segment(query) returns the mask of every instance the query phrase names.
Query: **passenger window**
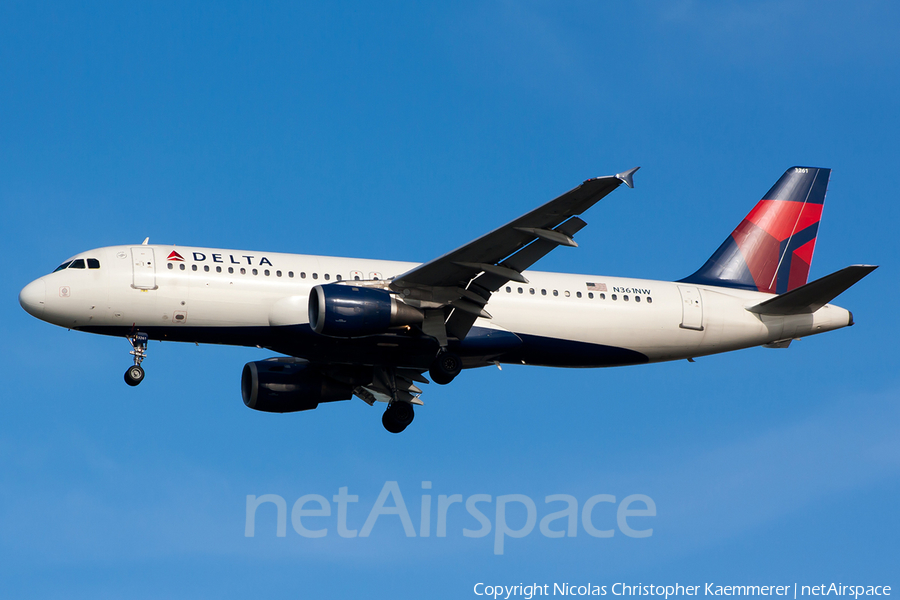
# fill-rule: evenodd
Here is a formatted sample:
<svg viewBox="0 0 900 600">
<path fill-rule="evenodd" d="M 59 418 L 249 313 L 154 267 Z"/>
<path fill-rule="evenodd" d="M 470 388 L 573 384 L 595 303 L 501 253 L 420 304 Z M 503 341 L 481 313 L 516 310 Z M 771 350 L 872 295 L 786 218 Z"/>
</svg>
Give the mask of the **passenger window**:
<svg viewBox="0 0 900 600">
<path fill-rule="evenodd" d="M 640 302 L 641 300 L 640 296 L 635 296 L 635 302 Z"/>
<path fill-rule="evenodd" d="M 505 288 L 507 293 L 511 293 L 511 291 L 512 291 L 510 286 L 508 286 Z"/>
<path fill-rule="evenodd" d="M 91 258 L 87 258 L 87 265 L 89 269 L 99 269 L 100 267 L 100 263 L 98 259 Z"/>
<path fill-rule="evenodd" d="M 253 270 L 252 268 L 252 274 L 254 275 L 258 275 L 258 271 L 255 267 Z"/>
<path fill-rule="evenodd" d="M 233 267 L 228 267 L 228 273 L 233 275 L 234 271 Z"/>
<path fill-rule="evenodd" d="M 184 271 L 186 268 L 184 263 L 180 263 L 179 266 L 180 270 Z"/>
<path fill-rule="evenodd" d="M 555 297 L 559 295 L 558 290 L 553 290 L 553 296 L 555 296 Z"/>
<path fill-rule="evenodd" d="M 330 280 L 330 276 L 329 274 L 325 274 L 324 277 L 325 280 Z"/>
<path fill-rule="evenodd" d="M 535 290 L 534 288 L 530 288 L 529 292 L 532 296 L 533 295 L 535 294 Z"/>
<path fill-rule="evenodd" d="M 565 297 L 570 297 L 570 293 L 567 289 L 564 293 L 565 295 Z"/>
<path fill-rule="evenodd" d="M 288 273 L 288 277 L 291 278 L 295 277 L 294 276 L 294 272 L 293 271 L 289 271 Z M 301 275 L 303 275 L 302 272 Z"/>
<path fill-rule="evenodd" d="M 204 270 L 205 272 L 209 272 L 210 270 L 209 265 L 204 265 Z"/>
<path fill-rule="evenodd" d="M 612 300 L 615 301 L 617 300 L 617 296 L 616 294 L 612 294 L 611 297 Z"/>
<path fill-rule="evenodd" d="M 607 299 L 606 298 L 606 295 L 604 293 L 600 293 L 599 298 L 603 300 Z"/>
<path fill-rule="evenodd" d="M 306 277 L 306 273 L 305 272 L 301 272 L 300 274 L 300 278 L 303 279 L 307 278 Z M 293 276 L 291 275 L 290 275 L 291 277 Z"/>
<path fill-rule="evenodd" d="M 317 278 L 318 280 L 318 274 L 316 273 L 312 273 L 312 279 L 316 280 Z"/>
<path fill-rule="evenodd" d="M 278 270 L 276 272 L 276 276 L 278 277 L 282 277 L 282 271 Z"/>
<path fill-rule="evenodd" d="M 340 281 L 342 280 L 342 276 L 340 274 L 336 275 L 336 281 Z"/>
<path fill-rule="evenodd" d="M 85 264 L 84 259 L 77 259 L 72 262 L 69 268 L 81 269 L 85 269 Z"/>
<path fill-rule="evenodd" d="M 629 301 L 629 296 L 627 295 L 623 295 L 623 301 Z"/>
<path fill-rule="evenodd" d="M 167 268 L 170 270 L 173 270 L 174 268 L 173 262 L 172 264 L 171 262 L 167 264 Z"/>
<path fill-rule="evenodd" d="M 581 298 L 582 297 L 582 293 L 580 291 L 576 292 L 576 294 L 577 298 Z"/>
<path fill-rule="evenodd" d="M 192 267 L 192 271 L 197 271 L 198 269 L 197 265 L 195 264 L 193 264 Z"/>
<path fill-rule="evenodd" d="M 523 288 L 519 287 L 518 289 L 518 293 L 521 294 L 523 293 Z"/>
<path fill-rule="evenodd" d="M 595 298 L 594 297 L 593 293 L 591 292 L 588 293 L 588 298 L 591 299 Z"/>
<path fill-rule="evenodd" d="M 270 271 L 268 269 L 264 270 L 264 276 L 268 276 L 270 275 Z"/>
<path fill-rule="evenodd" d="M 546 289 L 542 289 L 541 292 L 542 295 L 545 296 L 547 295 L 547 293 Z"/>
<path fill-rule="evenodd" d="M 63 270 L 67 268 L 71 265 L 72 261 L 70 261 L 62 264 L 56 268 L 53 272 L 55 273 L 55 272 Z"/>
<path fill-rule="evenodd" d="M 648 304 L 651 303 L 652 303 L 652 299 L 653 298 L 649 297 L 648 296 L 646 300 Z"/>
<path fill-rule="evenodd" d="M 217 266 L 216 268 L 216 272 L 219 273 L 223 272 L 222 271 L 222 267 L 221 266 Z"/>
<path fill-rule="evenodd" d="M 246 269 L 242 267 L 240 270 L 240 274 L 245 275 L 246 273 Z"/>
</svg>

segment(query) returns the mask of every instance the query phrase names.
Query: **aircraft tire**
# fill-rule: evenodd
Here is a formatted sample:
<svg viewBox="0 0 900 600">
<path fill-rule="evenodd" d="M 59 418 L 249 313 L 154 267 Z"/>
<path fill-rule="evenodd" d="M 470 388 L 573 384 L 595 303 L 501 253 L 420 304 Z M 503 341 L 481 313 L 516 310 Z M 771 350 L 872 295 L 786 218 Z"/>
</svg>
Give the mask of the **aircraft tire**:
<svg viewBox="0 0 900 600">
<path fill-rule="evenodd" d="M 461 358 L 456 353 L 444 351 L 438 354 L 429 371 L 432 380 L 439 385 L 444 385 L 448 384 L 461 372 L 462 364 Z"/>
<path fill-rule="evenodd" d="M 139 385 L 144 378 L 146 372 L 138 365 L 133 365 L 126 370 L 124 377 L 125 381 L 128 385 L 133 387 Z"/>
<path fill-rule="evenodd" d="M 385 411 L 382 417 L 382 423 L 386 430 L 392 433 L 399 433 L 405 430 L 408 425 L 414 420 L 415 412 L 411 404 L 401 401 L 391 403 Z"/>
</svg>

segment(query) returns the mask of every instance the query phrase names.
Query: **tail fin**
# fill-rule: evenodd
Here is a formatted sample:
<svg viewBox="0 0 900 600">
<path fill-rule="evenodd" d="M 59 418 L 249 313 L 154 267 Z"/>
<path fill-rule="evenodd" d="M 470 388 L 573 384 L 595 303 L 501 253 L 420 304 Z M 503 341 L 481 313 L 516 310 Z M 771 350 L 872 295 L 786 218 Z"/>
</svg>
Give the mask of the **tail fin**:
<svg viewBox="0 0 900 600">
<path fill-rule="evenodd" d="M 810 167 L 793 167 L 788 169 L 756 206 L 701 268 L 681 282 L 736 288 L 781 294 L 797 288 L 807 283 L 809 272 L 831 169 Z"/>
</svg>

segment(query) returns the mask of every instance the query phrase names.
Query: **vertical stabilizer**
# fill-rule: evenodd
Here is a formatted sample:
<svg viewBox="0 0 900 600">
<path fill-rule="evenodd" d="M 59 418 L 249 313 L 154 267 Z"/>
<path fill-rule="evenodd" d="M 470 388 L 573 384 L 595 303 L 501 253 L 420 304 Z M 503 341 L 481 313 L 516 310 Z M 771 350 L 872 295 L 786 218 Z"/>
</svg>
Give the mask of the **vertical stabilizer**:
<svg viewBox="0 0 900 600">
<path fill-rule="evenodd" d="M 809 272 L 831 169 L 811 167 L 791 167 L 784 174 L 702 267 L 682 282 L 729 287 L 781 294 L 806 284 Z"/>
</svg>

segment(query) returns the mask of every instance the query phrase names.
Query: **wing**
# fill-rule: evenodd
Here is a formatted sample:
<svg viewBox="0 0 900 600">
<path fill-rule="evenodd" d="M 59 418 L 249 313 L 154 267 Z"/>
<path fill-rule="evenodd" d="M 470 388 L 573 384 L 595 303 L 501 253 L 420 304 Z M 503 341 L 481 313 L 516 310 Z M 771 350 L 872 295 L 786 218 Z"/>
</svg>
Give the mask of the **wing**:
<svg viewBox="0 0 900 600">
<path fill-rule="evenodd" d="M 491 318 L 485 307 L 491 295 L 509 281 L 528 282 L 521 273 L 558 246 L 578 246 L 571 237 L 587 224 L 577 217 L 623 183 L 633 188 L 632 177 L 637 167 L 616 175 L 591 179 L 566 193 L 528 213 L 461 247 L 394 278 L 390 284 L 392 290 L 402 295 L 407 302 L 425 309 L 424 334 L 436 337 L 442 346 L 446 346 L 448 335 L 462 340 L 478 317 Z"/>
</svg>

